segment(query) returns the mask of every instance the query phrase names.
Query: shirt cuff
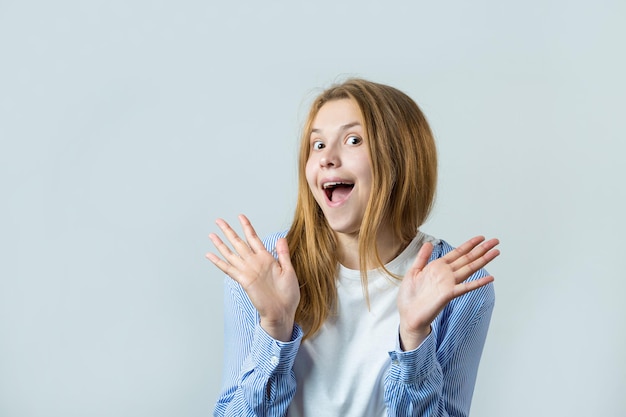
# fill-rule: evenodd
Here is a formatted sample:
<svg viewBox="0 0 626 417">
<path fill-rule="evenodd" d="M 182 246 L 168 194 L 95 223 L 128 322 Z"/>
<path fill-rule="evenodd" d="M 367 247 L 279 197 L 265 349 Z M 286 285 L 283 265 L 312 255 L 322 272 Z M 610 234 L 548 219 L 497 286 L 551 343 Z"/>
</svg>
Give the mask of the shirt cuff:
<svg viewBox="0 0 626 417">
<path fill-rule="evenodd" d="M 303 336 L 303 330 L 297 325 L 295 325 L 289 342 L 282 342 L 274 339 L 266 333 L 264 329 L 257 323 L 252 343 L 251 352 L 256 368 L 260 370 L 268 376 L 278 373 L 287 373 L 291 371 Z"/>
<path fill-rule="evenodd" d="M 414 384 L 424 379 L 435 369 L 437 364 L 435 340 L 432 330 L 429 335 L 416 349 L 409 351 L 402 351 L 398 343 L 395 351 L 389 352 L 391 360 L 391 364 L 389 372 L 390 377 L 403 383 L 410 384 Z"/>
</svg>

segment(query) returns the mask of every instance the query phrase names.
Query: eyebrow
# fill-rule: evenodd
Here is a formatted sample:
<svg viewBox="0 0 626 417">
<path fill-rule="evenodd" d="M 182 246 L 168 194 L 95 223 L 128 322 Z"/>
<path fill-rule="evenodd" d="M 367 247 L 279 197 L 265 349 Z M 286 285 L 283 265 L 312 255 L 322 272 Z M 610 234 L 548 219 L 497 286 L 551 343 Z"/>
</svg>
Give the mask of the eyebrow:
<svg viewBox="0 0 626 417">
<path fill-rule="evenodd" d="M 354 121 L 356 122 L 353 122 L 340 126 L 339 130 L 342 132 L 346 130 L 348 130 L 356 126 L 361 126 L 360 122 Z M 321 133 L 321 129 L 320 129 L 315 128 L 311 130 L 311 133 Z"/>
</svg>

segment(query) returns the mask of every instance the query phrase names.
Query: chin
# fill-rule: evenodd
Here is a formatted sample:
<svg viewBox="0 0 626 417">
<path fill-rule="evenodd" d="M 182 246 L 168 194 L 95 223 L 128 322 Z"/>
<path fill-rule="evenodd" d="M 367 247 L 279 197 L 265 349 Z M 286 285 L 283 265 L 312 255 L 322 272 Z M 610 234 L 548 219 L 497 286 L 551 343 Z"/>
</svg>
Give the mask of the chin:
<svg viewBox="0 0 626 417">
<path fill-rule="evenodd" d="M 360 221 L 357 225 L 353 223 L 349 223 L 337 221 L 334 222 L 326 218 L 328 224 L 332 231 L 339 234 L 350 235 L 358 235 L 360 230 Z"/>
</svg>

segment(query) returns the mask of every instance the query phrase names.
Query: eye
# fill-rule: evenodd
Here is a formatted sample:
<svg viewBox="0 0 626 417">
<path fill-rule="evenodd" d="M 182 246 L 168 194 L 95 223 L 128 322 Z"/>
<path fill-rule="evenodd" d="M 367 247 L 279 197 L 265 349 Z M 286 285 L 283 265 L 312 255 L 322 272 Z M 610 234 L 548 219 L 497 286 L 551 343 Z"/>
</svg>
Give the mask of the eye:
<svg viewBox="0 0 626 417">
<path fill-rule="evenodd" d="M 347 138 L 346 143 L 350 145 L 357 145 L 361 143 L 362 143 L 363 140 L 360 137 L 352 135 Z"/>
<path fill-rule="evenodd" d="M 317 150 L 323 149 L 325 146 L 325 144 L 321 141 L 319 140 L 317 140 L 312 143 L 312 149 Z"/>
</svg>

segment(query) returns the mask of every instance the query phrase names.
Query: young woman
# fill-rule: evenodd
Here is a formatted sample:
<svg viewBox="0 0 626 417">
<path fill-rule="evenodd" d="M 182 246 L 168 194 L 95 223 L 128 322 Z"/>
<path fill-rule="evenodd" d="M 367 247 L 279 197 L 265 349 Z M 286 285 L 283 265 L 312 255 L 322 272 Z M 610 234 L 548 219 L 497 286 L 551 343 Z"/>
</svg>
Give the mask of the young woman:
<svg viewBox="0 0 626 417">
<path fill-rule="evenodd" d="M 327 89 L 314 101 L 303 130 L 299 158 L 299 186 L 295 216 L 289 231 L 271 236 L 262 243 L 246 216 L 239 216 L 245 239 L 241 238 L 223 219 L 216 222 L 232 249 L 215 234 L 209 236 L 221 257 L 209 252 L 206 257 L 226 274 L 225 372 L 222 392 L 214 411 L 215 416 L 330 416 L 334 417 L 395 416 L 463 416 L 468 415 L 477 371 L 494 303 L 493 279 L 482 268 L 499 254 L 496 239 L 473 238 L 455 249 L 444 241 L 419 231 L 432 206 L 436 187 L 436 148 L 427 120 L 413 100 L 395 88 L 359 79 L 352 79 Z"/>
</svg>

